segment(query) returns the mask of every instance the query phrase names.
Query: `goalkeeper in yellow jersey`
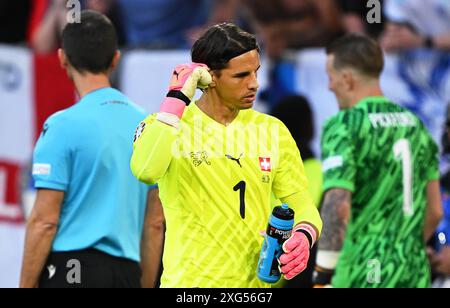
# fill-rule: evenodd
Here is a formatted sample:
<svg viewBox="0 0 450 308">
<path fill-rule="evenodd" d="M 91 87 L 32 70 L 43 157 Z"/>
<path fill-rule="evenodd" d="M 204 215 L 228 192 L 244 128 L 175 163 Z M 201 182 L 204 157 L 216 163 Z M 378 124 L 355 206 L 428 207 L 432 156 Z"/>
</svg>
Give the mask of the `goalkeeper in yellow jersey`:
<svg viewBox="0 0 450 308">
<path fill-rule="evenodd" d="M 135 177 L 146 183 L 158 183 L 167 227 L 163 259 L 164 270 L 161 282 L 161 287 L 250 287 L 254 288 L 271 286 L 258 280 L 256 273 L 258 259 L 263 239 L 258 232 L 265 229 L 271 212 L 271 193 L 295 210 L 295 225 L 293 234 L 283 247 L 284 253 L 280 258 L 280 268 L 286 279 L 291 279 L 305 269 L 309 256 L 309 251 L 319 236 L 322 226 L 319 214 L 308 193 L 307 182 L 299 151 L 287 128 L 278 119 L 251 110 L 258 90 L 257 73 L 260 67 L 259 47 L 254 36 L 243 31 L 233 24 L 225 23 L 211 27 L 192 47 L 192 64 L 176 66 L 167 96 L 162 104 L 160 112 L 150 116 L 141 123 L 136 132 L 131 167 Z M 203 94 L 199 100 L 192 102 L 196 88 L 203 89 Z"/>
</svg>

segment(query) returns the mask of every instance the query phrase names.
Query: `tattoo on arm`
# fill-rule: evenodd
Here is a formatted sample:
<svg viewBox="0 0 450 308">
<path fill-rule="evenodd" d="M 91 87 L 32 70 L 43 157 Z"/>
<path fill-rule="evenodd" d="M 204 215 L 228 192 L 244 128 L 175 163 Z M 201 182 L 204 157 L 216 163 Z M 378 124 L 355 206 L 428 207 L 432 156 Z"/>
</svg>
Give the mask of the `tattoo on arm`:
<svg viewBox="0 0 450 308">
<path fill-rule="evenodd" d="M 324 225 L 321 238 L 319 244 L 320 250 L 333 251 L 339 251 L 342 249 L 348 224 L 350 219 L 351 201 L 351 192 L 343 189 L 331 189 L 326 194 L 323 203 L 321 213 Z"/>
</svg>

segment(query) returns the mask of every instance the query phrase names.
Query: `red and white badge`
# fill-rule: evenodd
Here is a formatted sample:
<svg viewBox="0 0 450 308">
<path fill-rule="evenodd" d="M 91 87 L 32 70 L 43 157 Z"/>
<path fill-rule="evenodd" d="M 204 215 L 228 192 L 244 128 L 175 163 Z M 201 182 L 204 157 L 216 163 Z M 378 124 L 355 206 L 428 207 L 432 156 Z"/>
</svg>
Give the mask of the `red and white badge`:
<svg viewBox="0 0 450 308">
<path fill-rule="evenodd" d="M 259 157 L 260 164 L 261 170 L 267 172 L 271 172 L 271 163 L 270 158 Z"/>
</svg>

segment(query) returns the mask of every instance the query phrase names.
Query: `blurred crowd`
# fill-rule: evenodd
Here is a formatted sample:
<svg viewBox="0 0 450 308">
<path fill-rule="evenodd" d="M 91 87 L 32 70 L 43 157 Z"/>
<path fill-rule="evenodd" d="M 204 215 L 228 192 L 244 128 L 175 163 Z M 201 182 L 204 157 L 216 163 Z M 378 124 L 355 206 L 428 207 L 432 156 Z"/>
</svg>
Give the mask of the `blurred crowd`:
<svg viewBox="0 0 450 308">
<path fill-rule="evenodd" d="M 194 40 L 210 25 L 226 21 L 233 21 L 245 29 L 258 34 L 267 55 L 271 58 L 279 58 L 288 49 L 323 46 L 338 36 L 348 32 L 364 33 L 376 38 L 380 37 L 386 49 L 390 51 L 424 46 L 449 47 L 448 4 L 444 1 L 430 0 L 442 6 L 436 8 L 427 1 L 410 0 L 406 1 L 390 0 L 361 1 L 357 0 L 156 0 L 82 0 L 78 1 L 56 0 L 3 0 L 0 4 L 0 43 L 17 43 L 26 42 L 39 53 L 53 52 L 58 46 L 60 33 L 66 22 L 71 10 L 79 5 L 84 9 L 91 9 L 107 14 L 115 25 L 120 35 L 121 46 L 132 48 L 142 47 L 146 48 L 175 49 L 189 48 Z M 438 19 L 432 18 L 434 13 Z"/>
<path fill-rule="evenodd" d="M 189 48 L 192 42 L 199 37 L 203 30 L 213 24 L 226 21 L 233 21 L 245 29 L 257 33 L 264 45 L 266 53 L 273 58 L 280 57 L 285 49 L 295 49 L 314 46 L 324 46 L 332 39 L 346 32 L 368 33 L 376 37 L 382 30 L 382 24 L 370 24 L 366 22 L 368 10 L 364 1 L 352 0 L 230 0 L 82 0 L 78 1 L 56 0 L 25 0 L 21 1 L 3 0 L 0 5 L 0 42 L 9 43 L 26 42 L 39 53 L 48 53 L 58 47 L 59 35 L 67 20 L 66 15 L 79 3 L 83 9 L 92 9 L 107 14 L 115 25 L 120 35 L 120 45 L 132 48 L 138 47 L 168 49 Z"/>
<path fill-rule="evenodd" d="M 380 40 L 386 52 L 407 54 L 402 58 L 403 74 L 410 83 L 415 93 L 420 92 L 424 82 L 423 78 L 413 70 L 408 72 L 408 67 L 414 67 L 411 62 L 419 62 L 424 59 L 423 53 L 408 54 L 410 50 L 423 49 L 444 53 L 430 59 L 430 74 L 434 76 L 443 76 L 442 72 L 448 64 L 448 50 L 450 50 L 450 1 L 432 0 L 428 1 L 412 0 L 403 1 L 397 0 L 323 0 L 319 1 L 309 0 L 81 0 L 77 1 L 59 0 L 2 0 L 0 4 L 0 43 L 28 44 L 37 54 L 46 54 L 55 52 L 59 46 L 61 32 L 67 21 L 68 16 L 74 15 L 74 8 L 91 9 L 108 15 L 117 28 L 121 49 L 188 49 L 204 30 L 213 24 L 231 20 L 245 30 L 257 34 L 265 56 L 269 61 L 271 86 L 262 93 L 261 98 L 272 108 L 283 98 L 296 93 L 290 77 L 294 65 L 290 51 L 314 47 L 323 47 L 336 38 L 346 33 L 363 33 Z M 438 84 L 441 80 L 431 79 L 429 87 L 445 100 L 450 97 L 450 83 L 444 82 L 440 89 Z M 424 111 L 432 109 L 443 114 L 439 107 L 433 106 Z"/>
</svg>

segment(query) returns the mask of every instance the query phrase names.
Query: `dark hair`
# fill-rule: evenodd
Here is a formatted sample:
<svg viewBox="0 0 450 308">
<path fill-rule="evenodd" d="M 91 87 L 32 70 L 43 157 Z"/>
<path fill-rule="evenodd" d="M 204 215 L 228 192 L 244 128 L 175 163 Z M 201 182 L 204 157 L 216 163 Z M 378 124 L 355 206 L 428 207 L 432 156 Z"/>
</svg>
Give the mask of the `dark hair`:
<svg viewBox="0 0 450 308">
<path fill-rule="evenodd" d="M 297 95 L 293 95 L 281 99 L 271 112 L 272 115 L 283 122 L 289 130 L 299 149 L 304 160 L 314 157 L 314 155 L 311 149 L 310 144 L 314 136 L 314 122 L 313 113 L 307 99 L 303 96 Z"/>
<path fill-rule="evenodd" d="M 115 54 L 118 48 L 116 32 L 114 26 L 106 16 L 91 10 L 86 10 L 81 13 L 81 23 L 71 23 L 67 24 L 63 31 L 62 38 L 62 47 L 65 52 L 70 63 L 78 72 L 88 72 L 96 74 L 106 72 L 110 67 Z"/>
<path fill-rule="evenodd" d="M 247 52 L 254 50 L 260 50 L 257 42 L 255 36 L 243 30 L 231 23 L 223 23 L 211 27 L 195 42 L 192 48 L 191 54 L 193 62 L 206 64 L 210 68 L 213 70 L 220 70 L 226 67 L 230 60 Z"/>
<path fill-rule="evenodd" d="M 328 55 L 334 55 L 334 66 L 336 69 L 351 68 L 367 76 L 378 78 L 381 74 L 384 67 L 384 61 L 382 49 L 376 41 L 368 37 L 363 35 L 349 34 L 338 39 L 333 42 L 327 47 L 326 51 Z"/>
</svg>

